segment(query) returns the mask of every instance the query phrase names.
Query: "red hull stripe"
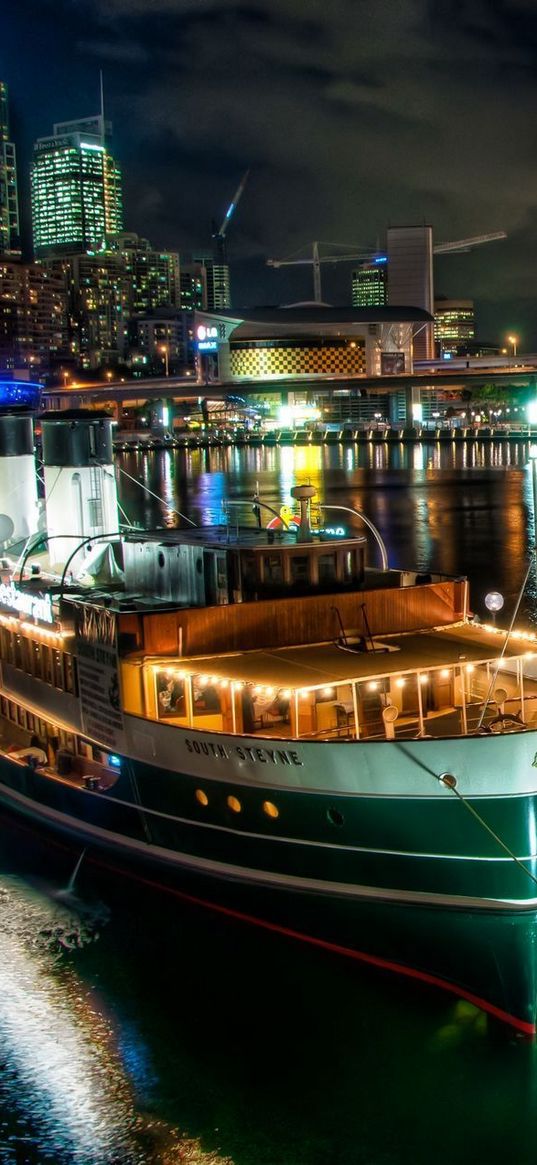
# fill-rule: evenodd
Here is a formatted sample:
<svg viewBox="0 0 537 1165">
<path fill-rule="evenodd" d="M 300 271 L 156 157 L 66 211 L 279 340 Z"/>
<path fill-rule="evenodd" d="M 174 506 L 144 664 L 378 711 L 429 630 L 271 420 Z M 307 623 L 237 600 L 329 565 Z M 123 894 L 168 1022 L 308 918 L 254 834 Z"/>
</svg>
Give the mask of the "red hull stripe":
<svg viewBox="0 0 537 1165">
<path fill-rule="evenodd" d="M 268 931 L 277 933 L 349 958 L 423 982 L 454 994 L 516 1029 L 528 1036 L 535 1036 L 537 1032 L 537 1025 L 516 1017 L 475 994 L 432 974 L 379 957 L 298 931 L 186 893 L 177 889 L 146 878 L 129 870 L 119 870 L 114 866 L 116 872 L 134 878 L 151 887 L 173 895 L 188 903 L 208 909 Z"/>
<path fill-rule="evenodd" d="M 226 916 L 271 932 L 277 933 L 319 948 L 432 985 L 464 999 L 473 1005 L 528 1036 L 535 1036 L 537 1032 L 537 1025 L 521 1019 L 494 1005 L 481 997 L 435 975 L 376 956 L 309 935 L 189 894 L 167 885 L 147 878 L 131 870 L 109 864 L 96 855 L 90 855 L 87 860 L 112 870 L 121 876 L 125 876 L 138 881 L 154 889 L 163 891 L 191 904 L 205 908 Z M 59 848 L 68 848 L 56 839 L 54 839 Z M 26 828 L 21 822 L 17 822 L 18 828 Z M 31 832 L 35 832 L 31 827 L 25 826 Z"/>
</svg>

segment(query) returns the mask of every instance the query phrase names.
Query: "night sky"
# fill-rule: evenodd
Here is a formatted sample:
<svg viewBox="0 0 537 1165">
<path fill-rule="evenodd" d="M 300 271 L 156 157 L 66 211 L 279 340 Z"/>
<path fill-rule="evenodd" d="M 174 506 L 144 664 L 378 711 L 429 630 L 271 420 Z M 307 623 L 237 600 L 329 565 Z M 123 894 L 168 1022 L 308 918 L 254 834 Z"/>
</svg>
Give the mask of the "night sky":
<svg viewBox="0 0 537 1165">
<path fill-rule="evenodd" d="M 13 128 L 19 151 L 19 182 L 26 201 L 32 141 L 51 132 L 53 122 L 98 112 L 100 67 L 104 70 L 107 113 L 114 123 L 114 151 L 124 170 L 125 226 L 151 239 L 154 244 L 181 250 L 210 246 L 211 219 L 221 219 L 245 168 L 252 174 L 228 236 L 235 306 L 312 298 L 310 268 L 272 271 L 264 265 L 268 256 L 283 257 L 315 239 L 366 247 L 383 244 L 386 226 L 431 222 L 436 242 L 504 229 L 509 237 L 465 255 L 435 260 L 436 293 L 475 298 L 479 335 L 484 340 L 501 341 L 507 331 L 518 333 L 522 350 L 536 351 L 535 270 L 537 255 L 537 4 L 532 0 L 225 0 L 4 0 L 0 54 L 0 75 L 10 86 Z M 333 303 L 350 302 L 350 264 L 323 270 L 323 297 Z"/>
</svg>

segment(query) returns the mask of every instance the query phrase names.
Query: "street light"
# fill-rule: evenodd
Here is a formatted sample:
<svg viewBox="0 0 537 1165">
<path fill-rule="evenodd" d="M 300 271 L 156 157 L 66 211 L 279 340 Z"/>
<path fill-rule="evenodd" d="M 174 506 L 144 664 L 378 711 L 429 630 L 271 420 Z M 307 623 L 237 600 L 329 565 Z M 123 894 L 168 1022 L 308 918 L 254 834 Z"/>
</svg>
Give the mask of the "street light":
<svg viewBox="0 0 537 1165">
<path fill-rule="evenodd" d="M 512 345 L 512 354 L 515 358 L 517 354 L 517 349 L 518 337 L 514 335 L 508 335 L 507 338 L 508 342 Z"/>
</svg>

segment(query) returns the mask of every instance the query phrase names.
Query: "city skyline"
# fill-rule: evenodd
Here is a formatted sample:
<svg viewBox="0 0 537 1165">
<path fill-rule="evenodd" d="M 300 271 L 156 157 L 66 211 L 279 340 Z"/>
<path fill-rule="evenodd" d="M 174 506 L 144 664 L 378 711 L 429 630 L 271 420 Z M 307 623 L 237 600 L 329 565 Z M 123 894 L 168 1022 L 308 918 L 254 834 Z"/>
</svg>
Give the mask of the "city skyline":
<svg viewBox="0 0 537 1165">
<path fill-rule="evenodd" d="M 315 2 L 306 9 L 290 0 L 270 5 L 261 0 L 247 4 L 154 0 L 150 19 L 136 0 L 81 5 L 23 0 L 8 18 L 0 71 L 10 86 L 13 133 L 19 150 L 19 184 L 26 241 L 28 237 L 29 165 L 33 140 L 46 134 L 53 122 L 92 115 L 98 107 L 99 68 L 104 68 L 107 115 L 115 122 L 115 150 L 125 178 L 125 227 L 151 238 L 156 246 L 185 251 L 210 246 L 211 221 L 223 213 L 244 168 L 252 166 L 251 179 L 228 238 L 237 304 L 274 303 L 310 296 L 308 270 L 269 271 L 263 263 L 268 256 L 283 256 L 317 236 L 363 246 L 374 244 L 390 224 L 431 222 L 438 241 L 504 228 L 509 239 L 470 255 L 436 260 L 437 293 L 475 298 L 480 336 L 491 340 L 517 330 L 527 350 L 537 345 L 531 254 L 537 243 L 530 193 L 535 184 L 530 111 L 534 85 L 531 74 L 537 23 L 523 3 L 448 4 L 439 15 L 427 3 L 366 5 L 339 2 L 327 12 Z M 350 301 L 351 265 L 325 271 L 326 297 L 334 302 Z"/>
</svg>

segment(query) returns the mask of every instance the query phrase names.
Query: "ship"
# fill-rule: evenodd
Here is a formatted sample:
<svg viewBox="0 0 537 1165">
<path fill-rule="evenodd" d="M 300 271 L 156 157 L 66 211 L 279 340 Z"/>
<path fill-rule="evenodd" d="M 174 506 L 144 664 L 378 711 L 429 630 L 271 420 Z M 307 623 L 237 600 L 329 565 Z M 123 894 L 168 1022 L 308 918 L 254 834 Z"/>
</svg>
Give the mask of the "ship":
<svg viewBox="0 0 537 1165">
<path fill-rule="evenodd" d="M 310 523 L 314 487 L 300 482 L 291 492 L 300 521 L 259 524 L 260 498 L 243 525 L 230 507 L 217 525 L 154 529 L 118 528 L 110 418 L 80 411 L 41 418 L 47 527 L 27 518 L 23 552 L 8 549 L 20 512 L 0 515 L 6 545 L 0 564 L 0 806 L 40 830 L 68 839 L 95 857 L 228 916 L 318 948 L 449 991 L 527 1037 L 536 1035 L 537 1012 L 537 636 L 530 631 L 480 623 L 472 614 L 467 578 L 398 569 L 369 561 L 368 531 Z M 12 411 L 0 417 L 0 463 L 3 505 L 16 487 L 32 510 L 33 417 Z"/>
</svg>

